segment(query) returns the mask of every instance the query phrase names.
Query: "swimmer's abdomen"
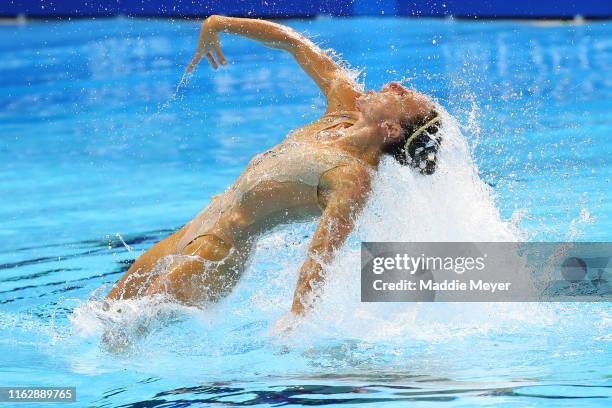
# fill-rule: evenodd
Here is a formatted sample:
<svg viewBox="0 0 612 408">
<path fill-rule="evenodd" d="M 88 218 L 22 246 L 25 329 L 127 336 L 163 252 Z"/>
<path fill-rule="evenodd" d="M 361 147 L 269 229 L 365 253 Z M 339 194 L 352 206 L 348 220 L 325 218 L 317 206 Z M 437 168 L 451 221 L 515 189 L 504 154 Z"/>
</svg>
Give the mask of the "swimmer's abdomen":
<svg viewBox="0 0 612 408">
<path fill-rule="evenodd" d="M 209 234 L 213 234 L 224 240 L 233 242 L 240 238 L 235 235 L 258 234 L 281 223 L 293 222 L 319 214 L 321 210 L 318 203 L 317 191 L 321 175 L 327 171 L 356 160 L 345 154 L 312 146 L 304 143 L 289 142 L 283 143 L 268 151 L 256 156 L 250 161 L 242 175 L 221 195 L 213 197 L 209 205 L 188 224 L 186 233 L 179 243 L 177 249 L 181 252 L 187 244 L 198 236 Z"/>
</svg>

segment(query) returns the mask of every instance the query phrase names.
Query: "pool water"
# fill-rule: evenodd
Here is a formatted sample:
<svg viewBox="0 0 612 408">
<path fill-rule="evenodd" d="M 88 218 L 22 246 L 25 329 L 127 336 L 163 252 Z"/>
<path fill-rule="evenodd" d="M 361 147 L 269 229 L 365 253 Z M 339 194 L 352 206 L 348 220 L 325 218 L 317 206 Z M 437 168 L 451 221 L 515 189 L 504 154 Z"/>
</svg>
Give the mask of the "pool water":
<svg viewBox="0 0 612 408">
<path fill-rule="evenodd" d="M 231 65 L 214 73 L 202 64 L 190 79 L 181 76 L 193 53 L 199 28 L 196 21 L 118 19 L 35 23 L 24 25 L 0 25 L 0 368 L 0 385 L 77 386 L 77 406 L 136 407 L 374 404 L 532 406 L 609 406 L 612 398 L 612 315 L 610 303 L 508 304 L 360 304 L 359 299 L 359 242 L 363 240 L 450 240 L 611 241 L 612 233 L 611 155 L 612 151 L 612 28 L 607 21 L 587 24 L 465 21 L 383 18 L 288 20 L 284 23 L 312 36 L 322 47 L 335 49 L 358 70 L 370 89 L 396 78 L 436 98 L 456 120 L 447 126 L 440 172 L 426 179 L 389 161 L 383 161 L 371 201 L 357 223 L 357 229 L 328 270 L 329 279 L 315 313 L 288 333 L 280 332 L 314 223 L 280 227 L 262 238 L 242 280 L 228 299 L 200 310 L 148 299 L 105 307 L 100 299 L 139 254 L 192 218 L 217 193 L 228 187 L 253 155 L 279 142 L 288 131 L 318 117 L 324 111 L 324 99 L 289 56 L 242 39 L 223 37 L 223 47 Z M 125 343 L 112 351 L 102 339 L 110 333 Z"/>
</svg>

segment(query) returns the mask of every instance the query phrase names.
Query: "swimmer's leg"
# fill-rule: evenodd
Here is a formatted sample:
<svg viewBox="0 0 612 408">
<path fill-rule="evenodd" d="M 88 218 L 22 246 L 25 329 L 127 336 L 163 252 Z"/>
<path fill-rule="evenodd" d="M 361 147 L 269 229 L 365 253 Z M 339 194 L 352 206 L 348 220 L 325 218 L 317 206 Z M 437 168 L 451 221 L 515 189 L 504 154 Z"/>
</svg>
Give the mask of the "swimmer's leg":
<svg viewBox="0 0 612 408">
<path fill-rule="evenodd" d="M 188 244 L 183 251 L 183 255 L 178 255 L 166 272 L 156 278 L 146 291 L 146 295 L 161 294 L 166 294 L 185 304 L 191 304 L 203 301 L 215 301 L 229 294 L 239 279 L 248 259 L 250 251 L 250 245 L 244 245 L 239 248 L 235 247 L 213 234 L 207 234 L 198 237 Z"/>
<path fill-rule="evenodd" d="M 124 275 L 111 290 L 107 297 L 110 299 L 125 299 L 138 297 L 144 295 L 144 291 L 149 285 L 154 277 L 152 271 L 160 258 L 176 253 L 176 247 L 186 230 L 186 226 L 157 243 L 143 254 L 139 257 L 135 261 Z"/>
</svg>

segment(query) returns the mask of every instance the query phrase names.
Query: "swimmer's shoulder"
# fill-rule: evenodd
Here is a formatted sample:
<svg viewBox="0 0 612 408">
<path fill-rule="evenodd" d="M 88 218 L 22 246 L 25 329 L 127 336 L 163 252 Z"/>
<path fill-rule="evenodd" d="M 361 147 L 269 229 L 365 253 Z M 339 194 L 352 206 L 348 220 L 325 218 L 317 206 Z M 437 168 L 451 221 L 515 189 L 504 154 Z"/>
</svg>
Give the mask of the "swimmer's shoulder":
<svg viewBox="0 0 612 408">
<path fill-rule="evenodd" d="M 356 104 L 357 98 L 363 94 L 363 91 L 361 87 L 354 79 L 347 75 L 338 75 L 333 81 L 327 96 L 328 105 L 327 112 L 344 111 L 356 111 Z"/>
</svg>

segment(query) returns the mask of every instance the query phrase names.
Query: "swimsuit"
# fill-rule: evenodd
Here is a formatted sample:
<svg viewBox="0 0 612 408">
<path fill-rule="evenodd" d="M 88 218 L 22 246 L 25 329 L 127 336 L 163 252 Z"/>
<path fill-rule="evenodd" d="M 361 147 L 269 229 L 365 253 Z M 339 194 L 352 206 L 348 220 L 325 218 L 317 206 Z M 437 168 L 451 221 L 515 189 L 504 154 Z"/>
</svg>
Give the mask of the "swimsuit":
<svg viewBox="0 0 612 408">
<path fill-rule="evenodd" d="M 230 233 L 219 227 L 218 222 L 223 214 L 230 209 L 239 208 L 246 194 L 256 189 L 263 183 L 271 181 L 282 183 L 297 183 L 303 186 L 307 186 L 306 191 L 306 200 L 318 206 L 318 189 L 321 176 L 326 172 L 337 167 L 361 162 L 360 160 L 344 152 L 334 148 L 323 148 L 319 146 L 313 146 L 312 141 L 302 141 L 290 134 L 285 141 L 267 151 L 257 155 L 249 162 L 245 170 L 231 186 L 222 194 L 213 197 L 211 203 L 194 218 L 188 225 L 186 231 L 177 244 L 177 253 L 183 253 L 185 247 L 198 238 L 207 235 L 213 235 L 234 247 L 234 240 Z M 349 122 L 350 118 L 347 114 L 337 114 L 331 117 L 323 118 L 329 122 L 320 132 Z"/>
</svg>

